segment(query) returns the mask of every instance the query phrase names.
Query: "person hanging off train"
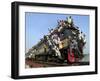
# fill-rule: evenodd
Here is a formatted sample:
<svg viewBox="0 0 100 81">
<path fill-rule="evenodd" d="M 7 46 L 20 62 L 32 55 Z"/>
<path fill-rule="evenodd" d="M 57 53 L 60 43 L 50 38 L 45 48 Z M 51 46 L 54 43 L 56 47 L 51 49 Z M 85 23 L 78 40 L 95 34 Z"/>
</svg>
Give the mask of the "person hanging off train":
<svg viewBox="0 0 100 81">
<path fill-rule="evenodd" d="M 68 54 L 68 63 L 71 63 L 78 62 L 81 57 L 81 53 L 78 46 L 78 40 L 77 42 L 76 37 L 72 38 L 73 37 L 69 36 L 69 41 Z"/>
<path fill-rule="evenodd" d="M 86 38 L 85 34 L 82 33 L 84 32 L 80 32 L 79 35 L 79 43 L 78 41 L 79 45 L 78 43 L 79 46 L 78 46 L 81 53 L 82 58 L 83 56 L 83 48 L 86 43 Z"/>
<path fill-rule="evenodd" d="M 67 50 L 66 48 L 67 54 L 67 63 L 70 64 L 74 63 L 75 62 L 75 58 L 74 54 L 73 49 L 72 37 L 70 36 L 68 36 L 69 41 L 68 45 L 69 43 L 68 48 Z"/>
<path fill-rule="evenodd" d="M 61 52 L 60 54 L 59 47 L 60 39 L 58 34 L 56 29 L 55 32 L 52 34 L 51 39 L 54 45 L 53 49 L 54 49 L 56 53 L 56 57 L 57 55 L 59 59 L 62 59 Z"/>
<path fill-rule="evenodd" d="M 86 36 L 87 35 L 83 34 L 83 32 L 80 32 L 79 35 L 79 40 L 84 44 L 86 44 Z"/>
<path fill-rule="evenodd" d="M 55 32 L 52 36 L 52 39 L 56 46 L 58 47 L 58 46 L 60 39 L 56 33 Z"/>
<path fill-rule="evenodd" d="M 62 57 L 58 47 L 59 42 L 58 41 L 60 40 L 58 35 L 57 32 L 56 33 L 54 29 L 52 33 L 51 31 L 50 34 L 52 36 L 46 36 L 46 38 L 49 48 L 51 52 L 54 50 L 55 51 L 55 55 L 54 53 L 50 53 L 51 54 L 58 57 L 60 59 L 62 59 Z"/>
<path fill-rule="evenodd" d="M 80 55 L 80 51 L 78 47 L 78 43 L 76 39 L 76 37 L 75 37 L 71 40 L 70 45 L 70 49 L 72 49 L 74 53 L 75 57 L 79 57 Z"/>
</svg>

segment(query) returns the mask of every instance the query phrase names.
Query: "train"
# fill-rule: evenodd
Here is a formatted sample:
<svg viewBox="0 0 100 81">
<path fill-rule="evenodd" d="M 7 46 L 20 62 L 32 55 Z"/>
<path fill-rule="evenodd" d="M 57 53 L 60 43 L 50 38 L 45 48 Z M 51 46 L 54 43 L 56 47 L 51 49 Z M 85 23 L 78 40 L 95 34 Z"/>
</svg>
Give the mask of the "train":
<svg viewBox="0 0 100 81">
<path fill-rule="evenodd" d="M 48 35 L 44 35 L 42 39 L 40 39 L 40 41 L 29 50 L 26 54 L 26 59 L 29 58 L 35 60 L 47 62 L 59 62 L 63 63 L 63 62 L 67 61 L 68 63 L 75 62 L 75 58 L 83 59 L 82 58 L 84 57 L 83 50 L 86 43 L 85 38 L 85 34 L 82 34 L 84 33 L 80 31 L 78 26 L 76 26 L 73 22 L 69 24 L 67 20 L 61 20 L 58 25 L 58 26 L 54 28 L 56 29 L 53 29 L 49 30 L 49 34 Z M 71 56 L 71 53 L 69 51 L 72 43 L 73 47 L 74 45 L 73 46 L 74 42 L 72 41 L 76 41 L 77 45 L 76 43 L 77 46 L 72 48 L 77 48 L 71 51 L 74 56 Z M 58 35 L 59 39 L 59 42 L 57 44 L 52 40 L 55 40 L 51 37 L 53 37 L 54 34 L 56 38 Z M 70 61 L 72 60 L 74 59 L 74 61 Z M 57 39 L 56 41 L 58 41 Z"/>
</svg>

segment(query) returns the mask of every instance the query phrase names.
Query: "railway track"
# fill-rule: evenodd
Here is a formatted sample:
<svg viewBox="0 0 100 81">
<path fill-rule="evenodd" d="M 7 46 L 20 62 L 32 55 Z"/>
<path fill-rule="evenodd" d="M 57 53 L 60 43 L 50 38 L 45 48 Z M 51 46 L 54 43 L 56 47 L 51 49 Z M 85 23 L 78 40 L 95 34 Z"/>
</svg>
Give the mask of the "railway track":
<svg viewBox="0 0 100 81">
<path fill-rule="evenodd" d="M 89 62 L 78 62 L 70 64 L 66 63 L 68 62 L 61 63 L 53 62 L 49 62 L 37 61 L 28 61 L 27 59 L 26 64 L 27 65 L 31 68 L 38 67 L 51 67 L 64 66 L 74 66 L 85 65 L 89 65 Z"/>
</svg>

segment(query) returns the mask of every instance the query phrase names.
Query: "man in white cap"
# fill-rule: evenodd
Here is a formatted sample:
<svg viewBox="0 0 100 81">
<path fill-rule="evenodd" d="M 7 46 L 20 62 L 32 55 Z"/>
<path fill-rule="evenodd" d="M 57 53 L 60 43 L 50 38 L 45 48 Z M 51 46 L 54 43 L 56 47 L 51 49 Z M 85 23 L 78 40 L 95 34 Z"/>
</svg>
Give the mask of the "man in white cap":
<svg viewBox="0 0 100 81">
<path fill-rule="evenodd" d="M 71 16 L 70 15 L 67 19 L 68 25 L 70 27 L 72 27 L 73 24 L 73 20 Z"/>
</svg>

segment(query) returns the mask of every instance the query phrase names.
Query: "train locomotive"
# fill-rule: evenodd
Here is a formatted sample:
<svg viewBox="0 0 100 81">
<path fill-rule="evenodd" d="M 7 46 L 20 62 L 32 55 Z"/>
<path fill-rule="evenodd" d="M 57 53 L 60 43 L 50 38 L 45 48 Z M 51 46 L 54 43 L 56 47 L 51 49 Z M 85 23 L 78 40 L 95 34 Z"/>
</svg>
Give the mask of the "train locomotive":
<svg viewBox="0 0 100 81">
<path fill-rule="evenodd" d="M 40 40 L 39 42 L 28 51 L 28 53 L 26 53 L 26 58 L 30 58 L 34 60 L 48 62 L 56 62 L 63 63 L 65 62 L 69 63 L 73 63 L 78 61 L 80 61 L 76 59 L 82 59 L 84 57 L 83 50 L 86 43 L 85 34 L 79 30 L 79 26 L 78 28 L 73 22 L 73 20 L 70 16 L 69 19 L 70 20 L 60 20 L 58 23 L 57 27 L 55 29 L 51 29 L 49 30 L 49 34 L 47 35 L 43 35 L 45 36 L 41 39 Z"/>
</svg>

